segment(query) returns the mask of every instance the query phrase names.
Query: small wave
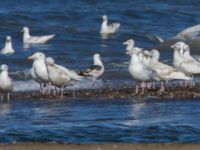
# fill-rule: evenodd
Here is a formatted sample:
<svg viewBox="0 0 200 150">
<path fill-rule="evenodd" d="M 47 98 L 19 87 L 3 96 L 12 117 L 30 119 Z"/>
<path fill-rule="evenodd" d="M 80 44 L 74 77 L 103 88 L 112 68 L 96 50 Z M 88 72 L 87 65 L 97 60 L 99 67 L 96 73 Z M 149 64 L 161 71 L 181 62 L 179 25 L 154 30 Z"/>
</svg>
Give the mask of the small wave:
<svg viewBox="0 0 200 150">
<path fill-rule="evenodd" d="M 38 83 L 33 80 L 29 80 L 25 81 L 15 81 L 13 82 L 14 88 L 14 92 L 20 92 L 35 91 L 39 91 L 40 87 L 39 83 Z M 102 88 L 104 86 L 104 82 L 101 80 L 96 81 L 96 82 L 93 87 L 92 84 L 92 82 L 88 80 L 82 80 L 84 81 L 77 82 L 73 82 L 70 86 L 66 86 L 65 89 L 67 90 L 71 90 L 88 89 L 95 89 Z M 49 86 L 50 90 L 52 88 L 53 90 L 53 86 Z"/>
</svg>

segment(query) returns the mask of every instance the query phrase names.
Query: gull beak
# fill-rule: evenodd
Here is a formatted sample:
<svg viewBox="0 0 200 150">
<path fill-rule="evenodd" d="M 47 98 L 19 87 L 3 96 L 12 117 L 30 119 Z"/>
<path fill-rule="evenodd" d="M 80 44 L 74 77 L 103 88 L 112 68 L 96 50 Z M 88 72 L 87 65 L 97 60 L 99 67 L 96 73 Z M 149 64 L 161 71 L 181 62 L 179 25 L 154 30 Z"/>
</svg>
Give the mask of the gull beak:
<svg viewBox="0 0 200 150">
<path fill-rule="evenodd" d="M 124 54 L 130 55 L 132 53 L 130 51 L 126 51 L 126 53 Z"/>
<path fill-rule="evenodd" d="M 127 45 L 128 44 L 126 40 L 124 43 L 123 41 L 123 45 Z"/>
<path fill-rule="evenodd" d="M 34 58 L 33 54 L 32 56 L 30 56 L 26 59 L 30 60 L 33 60 Z"/>
<path fill-rule="evenodd" d="M 169 46 L 172 48 L 173 48 L 177 47 L 174 45 Z"/>
</svg>

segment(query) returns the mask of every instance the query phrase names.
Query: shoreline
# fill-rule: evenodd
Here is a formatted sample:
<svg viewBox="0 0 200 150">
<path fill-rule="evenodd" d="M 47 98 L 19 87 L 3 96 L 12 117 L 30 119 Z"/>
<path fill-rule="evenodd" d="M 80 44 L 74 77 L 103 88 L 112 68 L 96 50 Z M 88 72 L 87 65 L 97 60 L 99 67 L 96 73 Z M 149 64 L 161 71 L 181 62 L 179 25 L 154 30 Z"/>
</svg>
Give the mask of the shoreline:
<svg viewBox="0 0 200 150">
<path fill-rule="evenodd" d="M 189 99 L 196 98 L 200 98 L 200 84 L 196 84 L 195 86 L 189 87 L 190 86 L 185 87 L 181 87 L 177 85 L 167 87 L 165 91 L 166 92 L 159 92 L 159 87 L 158 87 L 154 89 L 146 89 L 144 93 L 140 93 L 136 94 L 135 91 L 135 87 L 126 86 L 117 88 L 111 87 L 110 86 L 104 87 L 100 89 L 90 89 L 70 90 L 64 91 L 64 97 L 62 98 L 96 98 L 111 99 L 115 99 L 120 98 L 118 99 L 131 98 L 139 98 L 143 97 L 150 98 L 163 99 L 161 98 L 170 99 L 179 98 L 184 99 L 191 98 Z M 60 97 L 59 95 L 55 96 L 51 94 L 44 95 L 38 91 L 29 91 L 27 92 L 15 92 L 11 93 L 11 99 L 15 99 L 13 98 L 19 99 L 23 98 L 30 99 L 38 99 L 43 98 L 41 99 L 46 99 L 50 98 L 59 99 Z"/>
<path fill-rule="evenodd" d="M 145 144 L 147 143 L 143 144 L 88 144 L 84 145 L 80 144 L 81 145 L 65 144 L 56 144 L 58 143 L 52 144 L 32 143 L 28 143 L 30 144 L 4 144 L 0 145 L 0 149 L 8 150 L 12 149 L 19 150 L 42 150 L 46 149 L 51 150 L 81 150 L 124 150 L 166 150 L 178 150 L 176 149 L 186 150 L 190 149 L 191 150 L 198 150 L 200 149 L 200 145 L 198 144 L 151 144 L 153 143 Z"/>
</svg>

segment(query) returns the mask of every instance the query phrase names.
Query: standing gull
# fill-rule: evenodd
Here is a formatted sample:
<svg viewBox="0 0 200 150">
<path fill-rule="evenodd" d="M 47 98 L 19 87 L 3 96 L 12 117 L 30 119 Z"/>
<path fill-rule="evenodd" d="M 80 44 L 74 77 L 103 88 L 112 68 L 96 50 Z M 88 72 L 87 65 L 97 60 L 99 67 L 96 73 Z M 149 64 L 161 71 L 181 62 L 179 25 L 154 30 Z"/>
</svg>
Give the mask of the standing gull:
<svg viewBox="0 0 200 150">
<path fill-rule="evenodd" d="M 13 54 L 15 51 L 12 46 L 12 40 L 11 36 L 7 36 L 6 38 L 6 42 L 4 47 L 1 51 L 2 54 Z"/>
<path fill-rule="evenodd" d="M 130 39 L 128 40 L 124 42 L 123 41 L 123 45 L 126 45 L 126 54 L 130 56 L 132 56 L 132 53 L 135 53 L 142 52 L 143 49 L 138 47 L 135 47 L 135 41 L 132 39 Z"/>
<path fill-rule="evenodd" d="M 31 56 L 27 58 L 30 60 L 34 60 L 31 71 L 31 74 L 34 80 L 35 77 L 36 81 L 38 81 L 45 84 L 49 82 L 47 69 L 46 64 L 46 59 L 45 61 L 46 57 L 45 54 L 40 52 L 37 52 L 35 53 Z M 42 93 L 44 94 L 44 89 L 43 87 Z"/>
<path fill-rule="evenodd" d="M 55 64 L 55 62 L 53 58 L 49 57 L 47 57 L 46 60 L 47 67 L 49 79 L 52 84 L 57 87 L 61 88 L 61 97 L 63 97 L 63 91 L 65 86 L 70 84 L 72 80 L 80 81 L 83 78 L 79 76 L 79 75 L 74 72 L 73 71 L 73 75 L 71 70 L 71 72 L 66 68 L 62 66 Z"/>
<path fill-rule="evenodd" d="M 150 54 L 151 58 L 149 66 L 150 66 L 150 68 L 156 72 L 158 77 L 160 77 L 156 80 L 162 81 L 161 87 L 160 91 L 163 92 L 164 92 L 165 88 L 164 86 L 164 82 L 171 80 L 191 80 L 192 78 L 187 76 L 186 74 L 180 71 L 179 71 L 173 67 L 168 65 L 161 62 L 159 62 L 160 54 L 158 50 L 154 49 L 152 50 L 151 50 Z"/>
<path fill-rule="evenodd" d="M 54 34 L 50 35 L 38 36 L 31 36 L 29 32 L 29 28 L 27 27 L 23 27 L 22 31 L 23 33 L 23 43 L 26 44 L 42 44 L 47 42 L 55 37 L 55 36 Z"/>
<path fill-rule="evenodd" d="M 1 64 L 0 71 L 1 71 L 0 76 L 0 93 L 6 93 L 7 95 L 7 99 L 9 102 L 10 96 L 10 92 L 14 91 L 13 90 L 13 88 L 12 79 L 9 77 L 8 72 L 8 66 L 4 64 L 2 66 Z M 2 101 L 3 97 L 1 94 L 1 99 Z"/>
<path fill-rule="evenodd" d="M 101 62 L 101 58 L 100 54 L 94 54 L 93 58 L 94 64 L 84 71 L 80 72 L 79 75 L 87 77 L 87 78 L 92 80 L 93 81 L 92 85 L 93 87 L 95 83 L 98 77 L 99 78 L 104 72 L 104 66 L 102 60 Z"/>
<path fill-rule="evenodd" d="M 144 84 L 146 84 L 143 82 L 154 80 L 154 79 L 156 76 L 155 72 L 151 69 L 145 64 L 144 65 L 143 60 L 144 54 L 141 52 L 137 53 L 133 53 L 131 57 L 130 63 L 128 68 L 129 72 L 134 79 L 138 81 L 142 81 L 142 93 L 144 93 L 144 88 L 145 88 Z M 139 89 L 139 87 L 137 84 L 136 87 L 135 93 L 137 94 Z"/>
<path fill-rule="evenodd" d="M 113 23 L 109 25 L 108 24 L 108 19 L 107 15 L 103 15 L 102 17 L 103 21 L 101 27 L 100 33 L 103 34 L 113 34 L 117 32 L 120 26 L 120 23 Z"/>
</svg>

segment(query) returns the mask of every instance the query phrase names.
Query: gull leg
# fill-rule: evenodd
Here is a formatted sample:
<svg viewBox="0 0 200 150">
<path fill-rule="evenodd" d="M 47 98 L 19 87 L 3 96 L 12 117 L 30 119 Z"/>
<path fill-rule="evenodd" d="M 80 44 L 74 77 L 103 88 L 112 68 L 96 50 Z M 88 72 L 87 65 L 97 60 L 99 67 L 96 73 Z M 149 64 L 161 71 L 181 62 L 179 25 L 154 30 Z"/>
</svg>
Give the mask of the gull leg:
<svg viewBox="0 0 200 150">
<path fill-rule="evenodd" d="M 156 82 L 152 81 L 152 88 L 155 89 L 155 83 Z"/>
<path fill-rule="evenodd" d="M 1 95 L 1 101 L 3 101 L 3 95 Z"/>
<path fill-rule="evenodd" d="M 138 91 L 139 87 L 140 86 L 136 85 L 135 93 L 138 94 Z"/>
<path fill-rule="evenodd" d="M 96 80 L 93 80 L 92 84 L 92 88 L 96 82 Z"/>
<path fill-rule="evenodd" d="M 147 87 L 149 90 L 152 86 L 152 83 L 154 82 L 149 82 L 147 83 Z"/>
<path fill-rule="evenodd" d="M 11 100 L 10 99 L 10 93 L 7 93 L 7 101 Z"/>
<path fill-rule="evenodd" d="M 181 79 L 179 85 L 180 83 L 180 87 L 184 86 L 183 85 L 183 81 Z"/>
<path fill-rule="evenodd" d="M 161 82 L 161 85 L 160 92 L 164 92 L 165 90 L 165 82 Z"/>
<path fill-rule="evenodd" d="M 194 80 L 190 80 L 190 87 L 196 86 L 195 85 L 195 84 Z"/>
<path fill-rule="evenodd" d="M 143 82 L 141 83 L 142 93 L 143 95 L 144 93 L 144 91 L 146 84 L 147 83 Z"/>
<path fill-rule="evenodd" d="M 64 86 L 62 86 L 61 89 L 61 98 L 63 98 L 64 88 Z"/>
<path fill-rule="evenodd" d="M 53 92 L 53 95 L 56 96 L 57 90 L 55 85 Z"/>
<path fill-rule="evenodd" d="M 40 92 L 44 91 L 43 90 L 43 85 L 44 84 L 40 83 Z"/>
</svg>

